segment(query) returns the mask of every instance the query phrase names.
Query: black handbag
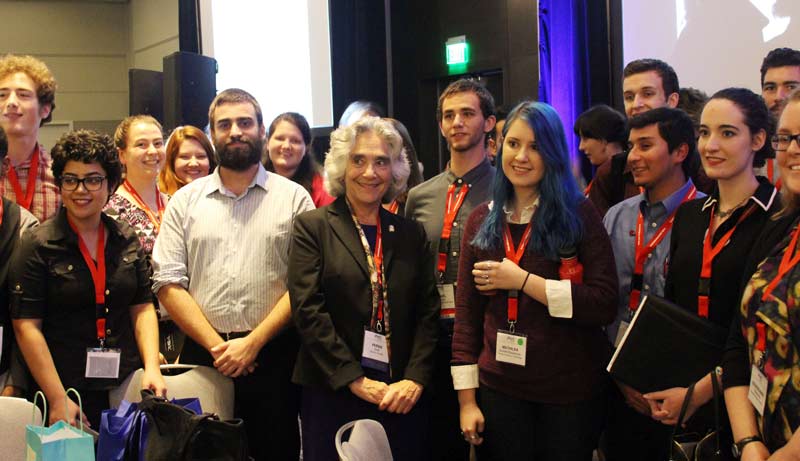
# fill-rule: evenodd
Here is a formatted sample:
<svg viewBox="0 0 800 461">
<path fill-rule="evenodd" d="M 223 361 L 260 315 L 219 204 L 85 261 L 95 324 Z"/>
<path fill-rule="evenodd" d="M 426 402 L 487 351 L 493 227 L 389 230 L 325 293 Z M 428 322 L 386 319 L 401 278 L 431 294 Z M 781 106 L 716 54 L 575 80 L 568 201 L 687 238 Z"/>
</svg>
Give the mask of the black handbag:
<svg viewBox="0 0 800 461">
<path fill-rule="evenodd" d="M 215 414 L 206 413 L 198 415 L 161 397 L 157 397 L 149 390 L 141 390 L 142 400 L 138 407 L 146 415 L 149 428 L 145 450 L 144 459 L 150 461 L 174 460 L 235 461 L 248 461 L 247 448 L 247 440 L 243 421 L 239 419 L 223 421 Z"/>
<path fill-rule="evenodd" d="M 716 373 L 712 371 L 711 376 L 712 384 L 715 428 L 704 434 L 695 433 L 677 434 L 684 422 L 685 415 L 693 393 L 696 382 L 691 384 L 688 388 L 682 405 L 677 423 L 674 428 L 670 442 L 669 461 L 720 461 L 724 459 L 720 441 L 721 434 L 720 415 L 720 391 Z"/>
</svg>

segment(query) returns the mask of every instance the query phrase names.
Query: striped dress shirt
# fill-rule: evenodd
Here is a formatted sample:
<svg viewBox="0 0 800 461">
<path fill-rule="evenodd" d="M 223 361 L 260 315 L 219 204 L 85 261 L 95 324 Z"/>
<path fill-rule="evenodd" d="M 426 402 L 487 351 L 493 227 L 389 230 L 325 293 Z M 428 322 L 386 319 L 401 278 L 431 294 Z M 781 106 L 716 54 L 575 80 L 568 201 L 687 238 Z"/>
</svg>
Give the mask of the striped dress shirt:
<svg viewBox="0 0 800 461">
<path fill-rule="evenodd" d="M 169 284 L 177 284 L 188 290 L 214 329 L 222 333 L 251 331 L 264 319 L 287 290 L 288 253 L 293 221 L 298 214 L 315 208 L 311 198 L 303 187 L 260 166 L 256 176 L 244 194 L 238 197 L 223 186 L 218 169 L 209 176 L 196 180 L 178 190 L 168 204 L 153 252 L 153 290 L 156 294 L 160 288 Z"/>
</svg>

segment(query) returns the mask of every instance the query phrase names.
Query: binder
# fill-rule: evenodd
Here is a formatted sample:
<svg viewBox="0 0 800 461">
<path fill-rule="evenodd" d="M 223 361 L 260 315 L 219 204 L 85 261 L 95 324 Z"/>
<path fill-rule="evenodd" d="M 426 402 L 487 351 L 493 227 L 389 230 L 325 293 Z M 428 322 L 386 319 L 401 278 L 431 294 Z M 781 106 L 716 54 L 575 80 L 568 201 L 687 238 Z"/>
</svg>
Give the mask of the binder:
<svg viewBox="0 0 800 461">
<path fill-rule="evenodd" d="M 675 387 L 686 387 L 704 376 L 720 364 L 729 331 L 665 299 L 649 294 L 642 299 L 629 327 L 609 363 L 607 369 L 613 378 L 643 393 L 663 390 Z"/>
</svg>

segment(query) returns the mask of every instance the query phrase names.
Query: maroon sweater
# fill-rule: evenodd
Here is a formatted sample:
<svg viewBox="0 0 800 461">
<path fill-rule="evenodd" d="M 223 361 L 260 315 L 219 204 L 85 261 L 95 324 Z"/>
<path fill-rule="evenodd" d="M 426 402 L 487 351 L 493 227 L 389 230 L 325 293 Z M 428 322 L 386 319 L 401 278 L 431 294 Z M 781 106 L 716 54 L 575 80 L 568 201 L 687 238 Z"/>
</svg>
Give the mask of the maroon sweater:
<svg viewBox="0 0 800 461">
<path fill-rule="evenodd" d="M 578 247 L 578 257 L 584 268 L 583 284 L 572 284 L 573 319 L 551 318 L 547 306 L 520 292 L 516 332 L 527 335 L 526 367 L 495 361 L 496 334 L 498 329 L 507 330 L 507 292 L 500 290 L 495 296 L 483 296 L 476 290 L 471 272 L 475 262 L 486 260 L 500 261 L 504 256 L 504 250 L 484 251 L 470 244 L 488 213 L 488 205 L 484 204 L 475 209 L 469 218 L 462 242 L 456 298 L 456 314 L 452 350 L 453 365 L 478 364 L 481 385 L 522 400 L 558 404 L 575 403 L 591 398 L 603 390 L 607 378 L 605 368 L 612 350 L 601 327 L 614 321 L 618 297 L 617 277 L 610 241 L 597 212 L 587 199 L 579 207 L 579 214 L 584 226 L 584 236 Z M 559 261 L 550 260 L 528 248 L 519 263 L 522 268 L 547 279 L 558 279 Z M 511 233 L 516 247 L 525 226 L 511 225 Z"/>
</svg>

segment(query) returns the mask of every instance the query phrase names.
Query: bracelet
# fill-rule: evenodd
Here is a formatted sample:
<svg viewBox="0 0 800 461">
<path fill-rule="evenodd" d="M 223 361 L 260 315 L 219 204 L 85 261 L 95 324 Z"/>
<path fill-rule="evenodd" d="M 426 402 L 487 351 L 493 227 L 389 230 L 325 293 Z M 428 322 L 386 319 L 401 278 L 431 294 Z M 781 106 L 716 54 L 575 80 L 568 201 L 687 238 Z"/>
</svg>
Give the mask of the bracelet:
<svg viewBox="0 0 800 461">
<path fill-rule="evenodd" d="M 531 274 L 530 272 L 527 272 L 527 274 L 521 287 L 519 290 L 519 291 L 523 291 L 526 284 Z"/>
</svg>

